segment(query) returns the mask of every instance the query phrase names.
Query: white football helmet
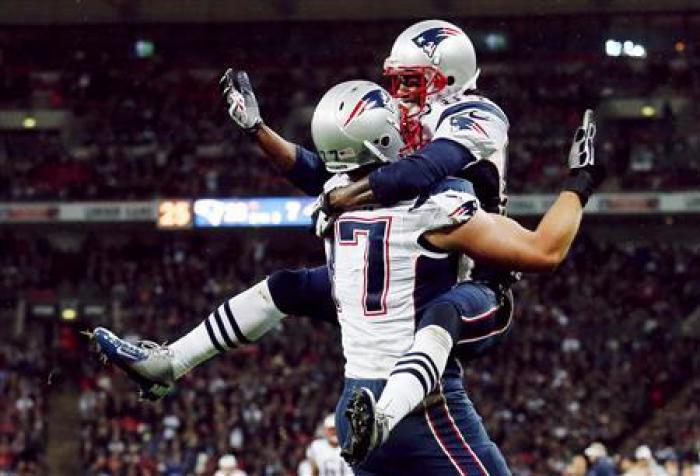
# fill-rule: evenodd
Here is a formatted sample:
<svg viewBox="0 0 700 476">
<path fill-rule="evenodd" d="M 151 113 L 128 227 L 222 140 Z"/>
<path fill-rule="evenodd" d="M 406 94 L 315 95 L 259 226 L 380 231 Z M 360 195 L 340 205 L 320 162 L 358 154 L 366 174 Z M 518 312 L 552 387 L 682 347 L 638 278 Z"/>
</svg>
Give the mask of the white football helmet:
<svg viewBox="0 0 700 476">
<path fill-rule="evenodd" d="M 475 88 L 480 71 L 477 66 L 475 50 L 471 41 L 464 31 L 455 25 L 442 20 L 425 20 L 408 27 L 395 40 L 391 52 L 384 65 L 384 75 L 397 80 L 397 91 L 402 76 L 420 75 L 424 81 L 426 99 L 436 94 L 442 95 Z"/>
<path fill-rule="evenodd" d="M 324 418 L 323 425 L 325 435 L 329 442 L 333 445 L 338 445 L 338 440 L 337 433 L 335 421 L 335 413 L 331 413 Z"/>
<path fill-rule="evenodd" d="M 416 117 L 424 110 L 427 103 L 437 98 L 457 92 L 475 88 L 480 71 L 477 66 L 475 50 L 471 41 L 462 29 L 448 22 L 440 20 L 427 20 L 416 23 L 404 30 L 395 40 L 390 54 L 384 64 L 384 75 L 391 79 L 391 95 L 400 100 L 401 114 L 401 129 L 406 145 L 406 151 L 414 150 L 422 145 L 422 127 Z"/>
<path fill-rule="evenodd" d="M 328 171 L 335 173 L 344 173 L 374 162 L 396 160 L 403 145 L 399 128 L 399 112 L 390 94 L 377 84 L 362 80 L 355 80 L 341 83 L 333 87 L 325 94 L 316 107 L 312 120 L 311 128 L 314 144 Z"/>
</svg>

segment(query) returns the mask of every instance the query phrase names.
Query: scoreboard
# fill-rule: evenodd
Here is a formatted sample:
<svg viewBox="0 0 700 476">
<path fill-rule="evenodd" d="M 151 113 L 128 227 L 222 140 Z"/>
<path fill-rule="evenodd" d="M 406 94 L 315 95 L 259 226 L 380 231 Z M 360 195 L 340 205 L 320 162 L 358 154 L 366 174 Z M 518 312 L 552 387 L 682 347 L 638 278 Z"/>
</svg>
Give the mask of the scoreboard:
<svg viewBox="0 0 700 476">
<path fill-rule="evenodd" d="M 299 227 L 312 225 L 311 216 L 315 199 L 306 197 L 261 197 L 257 198 L 203 199 L 194 200 L 176 199 L 163 200 L 158 203 L 157 212 L 157 227 L 164 229 L 244 227 Z"/>
</svg>

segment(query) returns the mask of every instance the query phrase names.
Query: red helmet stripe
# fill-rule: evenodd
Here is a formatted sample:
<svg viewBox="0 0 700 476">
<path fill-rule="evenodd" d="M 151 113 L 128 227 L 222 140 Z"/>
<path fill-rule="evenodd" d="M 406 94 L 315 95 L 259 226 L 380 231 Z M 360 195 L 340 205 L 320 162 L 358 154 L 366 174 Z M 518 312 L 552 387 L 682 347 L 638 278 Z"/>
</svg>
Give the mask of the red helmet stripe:
<svg viewBox="0 0 700 476">
<path fill-rule="evenodd" d="M 347 126 L 348 123 L 354 118 L 362 113 L 366 104 L 365 100 L 360 100 L 356 105 L 350 115 L 346 121 L 343 126 Z"/>
<path fill-rule="evenodd" d="M 488 133 L 484 130 L 482 126 L 476 122 L 474 122 L 473 125 L 474 128 L 478 131 L 485 135 L 487 137 L 489 137 Z"/>
<path fill-rule="evenodd" d="M 462 33 L 461 31 L 455 28 L 446 27 L 441 30 L 444 32 L 444 33 L 452 35 L 458 35 Z"/>
</svg>

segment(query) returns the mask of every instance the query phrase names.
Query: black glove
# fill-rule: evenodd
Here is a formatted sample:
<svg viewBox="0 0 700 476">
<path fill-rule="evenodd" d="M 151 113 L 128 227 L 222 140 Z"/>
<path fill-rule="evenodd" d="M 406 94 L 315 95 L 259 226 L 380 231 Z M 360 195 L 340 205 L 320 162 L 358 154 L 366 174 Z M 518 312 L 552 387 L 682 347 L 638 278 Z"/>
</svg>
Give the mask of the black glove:
<svg viewBox="0 0 700 476">
<path fill-rule="evenodd" d="M 569 154 L 569 164 L 570 172 L 569 176 L 565 182 L 563 189 L 574 192 L 578 195 L 583 206 L 585 206 L 590 196 L 604 179 L 606 174 L 603 165 L 595 162 L 594 143 L 594 139 L 596 132 L 596 128 L 592 110 L 588 109 L 584 113 L 582 125 L 576 131 Z"/>
</svg>

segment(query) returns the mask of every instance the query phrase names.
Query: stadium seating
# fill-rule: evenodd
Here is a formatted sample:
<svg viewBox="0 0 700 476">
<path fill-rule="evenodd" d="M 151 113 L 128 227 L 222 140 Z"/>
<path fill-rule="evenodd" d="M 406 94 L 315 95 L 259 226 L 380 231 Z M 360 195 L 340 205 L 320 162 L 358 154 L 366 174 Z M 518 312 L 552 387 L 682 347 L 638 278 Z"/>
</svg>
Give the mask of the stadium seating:
<svg viewBox="0 0 700 476">
<path fill-rule="evenodd" d="M 467 389 L 518 474 L 551 474 L 562 469 L 568 458 L 594 440 L 603 440 L 615 447 L 627 439 L 630 425 L 641 425 L 686 383 L 699 364 L 684 361 L 698 343 L 697 337 L 682 335 L 680 325 L 700 297 L 698 289 L 683 277 L 700 269 L 700 254 L 691 248 L 654 245 L 597 245 L 586 239 L 580 239 L 572 256 L 553 277 L 528 277 L 517 286 L 517 318 L 508 341 L 492 355 L 465 366 Z M 336 329 L 293 317 L 259 343 L 221 357 L 194 372 L 181 383 L 180 392 L 154 407 L 137 403 L 131 387 L 120 374 L 85 366 L 80 403 L 83 413 L 83 463 L 96 474 L 106 467 L 131 468 L 172 465 L 192 470 L 215 463 L 218 456 L 232 450 L 252 474 L 285 474 L 295 469 L 318 422 L 333 405 L 340 388 L 342 358 Z M 108 293 L 120 302 L 119 331 L 135 336 L 172 340 L 204 317 L 215 303 L 284 264 L 283 255 L 264 241 L 259 249 L 237 236 L 232 236 L 228 247 L 216 246 L 216 240 L 162 238 L 152 242 L 127 242 L 118 247 L 109 247 L 99 239 L 90 243 L 79 256 L 90 264 L 72 276 L 76 290 L 87 288 L 86 281 L 93 282 L 92 294 Z M 661 441 L 650 435 L 644 442 L 658 448 L 676 444 L 687 454 L 689 440 L 663 432 Z M 286 263 L 290 265 L 320 261 L 319 249 L 310 241 L 307 255 Z M 617 280 L 617 275 L 640 275 L 638 286 L 630 288 Z M 241 248 L 237 256 L 226 250 Z"/>
<path fill-rule="evenodd" d="M 47 433 L 47 417 L 46 398 L 44 391 L 49 373 L 46 354 L 38 347 L 28 345 L 28 342 L 12 342 L 3 338 L 0 342 L 0 474 L 11 476 L 18 475 L 34 475 L 44 465 Z"/>
<path fill-rule="evenodd" d="M 241 43 L 234 52 L 224 51 L 221 28 L 208 33 L 190 27 L 198 41 L 183 49 L 176 38 L 155 35 L 159 55 L 147 59 L 129 57 L 127 40 L 104 44 L 103 38 L 59 64 L 51 64 L 50 49 L 29 65 L 25 57 L 6 55 L 0 87 L 0 108 L 30 107 L 68 110 L 71 114 L 70 134 L 28 129 L 0 134 L 0 200 L 151 198 L 155 196 L 218 196 L 298 193 L 274 174 L 226 116 L 218 91 L 218 77 L 227 66 L 249 68 L 266 120 L 290 139 L 309 145 L 309 113 L 326 88 L 339 81 L 361 77 L 380 81 L 381 61 L 392 39 L 386 30 L 348 44 L 341 33 L 353 31 L 349 26 L 321 41 L 318 31 L 293 25 L 276 29 L 277 41 L 293 41 L 280 57 L 273 40 L 262 40 L 254 25 L 242 25 Z M 666 97 L 668 102 L 653 117 L 608 121 L 600 130 L 599 153 L 605 155 L 618 173 L 605 187 L 610 190 L 655 190 L 686 189 L 700 185 L 700 167 L 697 158 L 700 147 L 700 129 L 688 114 L 677 115 L 671 107 L 671 98 L 680 97 L 692 102 L 700 93 L 699 59 L 691 54 L 649 58 L 642 69 L 637 63 L 616 58 L 601 59 L 588 46 L 562 53 L 544 45 L 513 42 L 515 47 L 506 56 L 483 51 L 480 89 L 504 108 L 511 120 L 509 192 L 552 192 L 560 181 L 560 163 L 582 110 L 629 97 Z M 42 38 L 5 38 L 7 51 L 24 41 L 38 49 Z M 522 61 L 518 53 L 536 57 L 536 62 Z M 520 29 L 515 24 L 512 35 L 519 39 Z"/>
</svg>

